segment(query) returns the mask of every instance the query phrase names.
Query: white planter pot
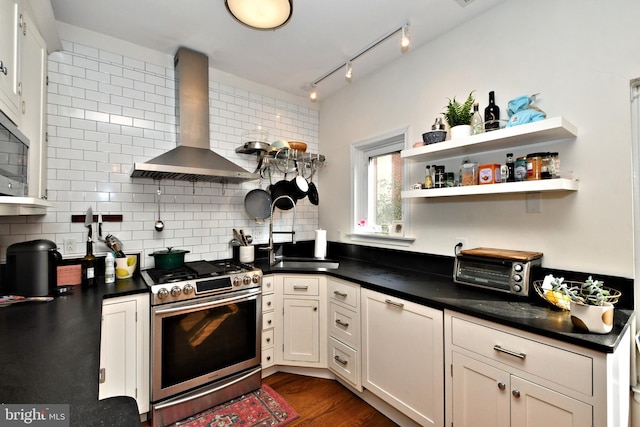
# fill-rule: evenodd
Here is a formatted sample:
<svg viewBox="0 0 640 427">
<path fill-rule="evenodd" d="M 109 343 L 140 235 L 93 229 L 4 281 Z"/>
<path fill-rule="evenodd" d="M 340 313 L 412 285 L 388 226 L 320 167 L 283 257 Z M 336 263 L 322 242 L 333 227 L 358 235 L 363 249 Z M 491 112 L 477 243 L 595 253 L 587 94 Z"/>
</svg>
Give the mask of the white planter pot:
<svg viewBox="0 0 640 427">
<path fill-rule="evenodd" d="M 450 132 L 451 140 L 463 138 L 468 137 L 471 135 L 471 126 L 469 125 L 459 125 L 450 128 Z"/>
<path fill-rule="evenodd" d="M 610 332 L 613 328 L 614 312 L 614 307 L 612 303 L 605 302 L 603 306 L 593 306 L 571 301 L 570 304 L 570 314 L 572 323 L 577 327 L 592 333 L 605 334 Z"/>
</svg>

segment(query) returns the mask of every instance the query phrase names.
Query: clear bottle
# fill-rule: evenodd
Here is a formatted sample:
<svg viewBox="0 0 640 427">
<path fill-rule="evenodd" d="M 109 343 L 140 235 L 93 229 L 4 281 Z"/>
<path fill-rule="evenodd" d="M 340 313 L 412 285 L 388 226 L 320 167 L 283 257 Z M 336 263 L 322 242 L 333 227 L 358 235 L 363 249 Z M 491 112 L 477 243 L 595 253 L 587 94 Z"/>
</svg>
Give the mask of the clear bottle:
<svg viewBox="0 0 640 427">
<path fill-rule="evenodd" d="M 97 282 L 95 275 L 95 265 L 96 259 L 93 253 L 93 241 L 88 240 L 86 244 L 86 252 L 85 256 L 81 259 L 82 287 L 92 287 L 96 286 Z"/>
<path fill-rule="evenodd" d="M 432 176 L 431 169 L 429 165 L 427 165 L 426 168 L 425 176 L 424 181 L 424 188 L 427 189 L 433 188 L 433 181 Z"/>
<path fill-rule="evenodd" d="M 479 105 L 476 101 L 473 105 L 473 113 L 471 121 L 471 134 L 474 135 L 479 134 L 484 132 L 484 125 L 483 120 L 479 112 Z"/>
<path fill-rule="evenodd" d="M 115 259 L 112 253 L 108 252 L 105 259 L 105 283 L 107 284 L 116 282 L 115 281 Z"/>
<path fill-rule="evenodd" d="M 513 156 L 513 153 L 507 153 L 506 156 L 506 163 L 508 170 L 508 175 L 506 181 L 509 182 L 515 182 L 515 164 Z"/>
<path fill-rule="evenodd" d="M 485 123 L 484 125 L 485 131 L 491 131 L 500 129 L 500 125 L 499 121 L 500 117 L 500 109 L 495 103 L 495 96 L 494 91 L 489 91 L 489 105 L 485 108 L 484 113 L 484 117 Z"/>
</svg>

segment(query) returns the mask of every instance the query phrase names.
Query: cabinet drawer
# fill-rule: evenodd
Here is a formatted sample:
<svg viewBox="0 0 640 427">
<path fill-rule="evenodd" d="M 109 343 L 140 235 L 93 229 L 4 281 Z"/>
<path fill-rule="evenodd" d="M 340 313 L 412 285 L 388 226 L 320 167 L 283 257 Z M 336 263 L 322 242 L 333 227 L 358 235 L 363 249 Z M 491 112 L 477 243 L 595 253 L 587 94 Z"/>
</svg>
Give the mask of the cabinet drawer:
<svg viewBox="0 0 640 427">
<path fill-rule="evenodd" d="M 275 314 L 273 311 L 269 311 L 271 312 L 263 313 L 262 317 L 263 323 L 262 329 L 264 330 L 272 328 L 275 326 Z"/>
<path fill-rule="evenodd" d="M 262 310 L 263 312 L 267 311 L 274 310 L 275 306 L 275 295 L 273 294 L 269 294 L 267 295 L 262 295 Z"/>
<path fill-rule="evenodd" d="M 329 279 L 327 286 L 329 298 L 332 300 L 343 303 L 352 307 L 358 310 L 360 300 L 359 293 L 360 287 L 357 285 L 331 279 Z"/>
<path fill-rule="evenodd" d="M 496 329 L 457 318 L 452 316 L 452 344 L 506 365 L 517 368 L 529 373 L 588 395 L 593 395 L 593 362 L 592 358 L 550 345 L 535 341 Z"/>
<path fill-rule="evenodd" d="M 262 368 L 265 368 L 270 366 L 274 364 L 275 360 L 274 359 L 274 349 L 273 347 L 268 349 L 264 349 L 261 354 L 261 360 Z"/>
<path fill-rule="evenodd" d="M 334 337 L 355 348 L 360 349 L 360 319 L 358 313 L 357 313 L 332 302 L 330 303 L 329 326 L 329 334 Z"/>
<path fill-rule="evenodd" d="M 262 333 L 262 349 L 267 349 L 265 348 L 273 347 L 274 343 L 274 332 L 273 328 L 271 329 L 263 330 Z"/>
<path fill-rule="evenodd" d="M 272 276 L 263 276 L 262 281 L 261 290 L 262 288 L 262 294 L 264 295 L 275 292 L 274 291 L 274 281 Z"/>
<path fill-rule="evenodd" d="M 303 277 L 298 276 L 294 277 L 284 277 L 284 294 L 289 295 L 311 295 L 315 296 L 319 295 L 319 279 L 316 277 Z"/>
<path fill-rule="evenodd" d="M 360 370 L 358 356 L 358 352 L 350 347 L 331 337 L 329 340 L 329 368 L 338 375 L 358 387 L 360 387 Z"/>
</svg>

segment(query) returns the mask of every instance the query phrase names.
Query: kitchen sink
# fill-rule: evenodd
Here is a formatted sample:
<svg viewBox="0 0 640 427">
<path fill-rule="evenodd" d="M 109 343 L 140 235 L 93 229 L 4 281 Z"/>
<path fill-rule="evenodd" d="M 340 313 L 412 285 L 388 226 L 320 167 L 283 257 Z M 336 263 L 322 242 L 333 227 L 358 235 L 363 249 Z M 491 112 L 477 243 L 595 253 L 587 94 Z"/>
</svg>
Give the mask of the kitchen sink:
<svg viewBox="0 0 640 427">
<path fill-rule="evenodd" d="M 271 269 L 304 270 L 316 271 L 319 270 L 330 270 L 339 268 L 339 262 L 337 261 L 325 258 L 316 258 L 294 257 L 277 258 L 275 264 L 271 266 Z"/>
</svg>

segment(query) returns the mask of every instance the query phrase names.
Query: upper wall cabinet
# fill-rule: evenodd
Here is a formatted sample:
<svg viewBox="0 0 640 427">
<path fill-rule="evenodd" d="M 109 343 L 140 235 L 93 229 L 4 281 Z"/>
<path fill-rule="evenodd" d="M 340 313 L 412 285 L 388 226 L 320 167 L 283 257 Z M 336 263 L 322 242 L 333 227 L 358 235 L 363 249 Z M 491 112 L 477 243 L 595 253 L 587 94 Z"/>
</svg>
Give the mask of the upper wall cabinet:
<svg viewBox="0 0 640 427">
<path fill-rule="evenodd" d="M 449 140 L 442 142 L 405 150 L 400 153 L 402 158 L 418 162 L 444 160 L 466 155 L 477 154 L 494 150 L 521 147 L 539 143 L 573 138 L 577 137 L 577 128 L 561 116 L 540 121 L 484 133 L 454 140 Z M 577 191 L 579 182 L 575 179 L 555 178 L 551 179 L 493 184 L 412 190 L 402 191 L 402 198 L 421 198 L 510 193 L 556 191 Z"/>
<path fill-rule="evenodd" d="M 20 29 L 21 10 L 19 0 L 0 0 L 0 108 L 16 125 L 20 126 L 20 90 L 19 92 L 20 39 L 19 35 Z"/>
<path fill-rule="evenodd" d="M 38 24 L 48 16 L 54 16 L 43 12 L 45 3 L 50 8 L 48 2 L 36 2 L 37 8 L 33 9 L 30 2 L 23 0 L 0 0 L 0 60 L 3 64 L 0 74 L 0 109 L 18 128 L 29 140 L 28 165 L 28 197 L 0 196 L 0 215 L 39 215 L 46 214 L 47 208 L 54 205 L 47 201 L 47 135 L 46 131 L 47 81 L 47 44 L 41 35 Z M 40 16 L 40 21 L 36 21 L 36 16 Z"/>
</svg>

